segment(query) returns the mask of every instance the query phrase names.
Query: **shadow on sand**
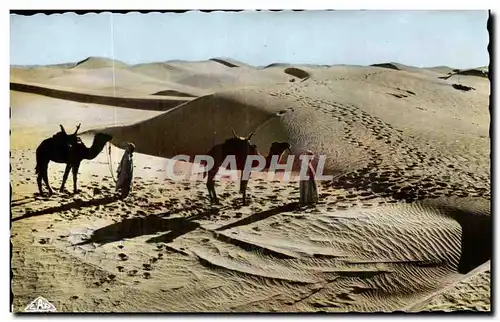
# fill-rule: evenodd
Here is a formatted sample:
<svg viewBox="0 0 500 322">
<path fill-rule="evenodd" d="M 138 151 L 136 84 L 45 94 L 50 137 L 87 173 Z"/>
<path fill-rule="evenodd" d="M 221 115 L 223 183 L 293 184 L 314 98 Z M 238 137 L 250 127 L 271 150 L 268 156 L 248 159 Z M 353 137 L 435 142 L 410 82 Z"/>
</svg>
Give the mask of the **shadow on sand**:
<svg viewBox="0 0 500 322">
<path fill-rule="evenodd" d="M 161 217 L 169 214 L 157 214 L 149 215 L 145 217 L 125 219 L 119 222 L 101 228 L 96 230 L 89 239 L 75 245 L 83 245 L 91 243 L 97 243 L 101 245 L 108 243 L 122 240 L 126 238 L 133 238 L 145 235 L 153 235 L 162 232 L 169 232 L 163 235 L 150 238 L 146 243 L 155 243 L 162 242 L 169 243 L 177 238 L 194 230 L 201 226 L 199 223 L 194 221 L 205 216 L 218 213 L 216 209 L 211 209 L 202 213 L 188 217 L 165 218 Z"/>
<path fill-rule="evenodd" d="M 461 255 L 458 269 L 458 273 L 465 274 L 482 264 L 490 260 L 493 252 L 493 227 L 491 215 L 484 215 L 472 214 L 458 209 L 454 209 L 453 216 L 458 222 L 462 228 L 461 247 Z"/>
<path fill-rule="evenodd" d="M 299 208 L 299 202 L 293 202 L 284 205 L 273 208 L 268 210 L 253 214 L 247 217 L 235 222 L 221 227 L 216 230 L 221 231 L 236 227 L 253 223 L 270 217 L 281 213 L 295 210 Z"/>
<path fill-rule="evenodd" d="M 133 238 L 146 235 L 152 235 L 163 232 L 167 233 L 147 239 L 146 243 L 169 243 L 173 241 L 177 238 L 193 231 L 200 227 L 200 223 L 196 222 L 195 220 L 218 214 L 221 209 L 215 208 L 211 208 L 192 216 L 186 217 L 164 218 L 171 215 L 171 212 L 149 215 L 145 217 L 125 219 L 119 222 L 101 228 L 94 231 L 90 238 L 76 245 L 83 245 L 91 243 L 96 243 L 101 245 L 122 240 L 126 238 Z M 265 211 L 257 213 L 245 218 L 217 229 L 218 231 L 249 224 L 272 216 L 280 213 L 297 209 L 298 203 L 294 202 Z"/>
<path fill-rule="evenodd" d="M 82 200 L 76 200 L 72 202 L 58 206 L 48 208 L 32 212 L 29 212 L 19 217 L 14 218 L 11 220 L 12 222 L 32 217 L 37 216 L 45 215 L 69 210 L 100 205 L 104 205 L 109 204 L 116 201 L 120 199 L 119 195 L 115 195 L 111 196 L 107 196 L 99 199 L 94 199 L 86 201 Z"/>
</svg>

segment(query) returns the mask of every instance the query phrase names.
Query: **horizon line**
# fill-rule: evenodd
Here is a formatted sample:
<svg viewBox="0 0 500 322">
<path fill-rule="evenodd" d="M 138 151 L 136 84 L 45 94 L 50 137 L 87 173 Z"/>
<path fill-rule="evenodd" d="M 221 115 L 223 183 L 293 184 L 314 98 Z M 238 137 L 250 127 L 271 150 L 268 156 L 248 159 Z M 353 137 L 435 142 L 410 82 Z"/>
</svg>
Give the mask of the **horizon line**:
<svg viewBox="0 0 500 322">
<path fill-rule="evenodd" d="M 85 58 L 77 61 L 69 61 L 51 64 L 10 64 L 9 67 L 26 68 L 51 66 L 55 66 L 73 64 L 77 66 L 91 59 L 101 59 L 124 64 L 130 66 L 135 66 L 159 63 L 180 62 L 192 63 L 195 62 L 204 62 L 221 60 L 222 61 L 228 60 L 228 64 L 232 61 L 253 67 L 262 68 L 268 68 L 274 65 L 284 64 L 293 66 L 294 65 L 306 65 L 327 67 L 336 66 L 361 66 L 368 67 L 380 64 L 397 64 L 409 67 L 426 69 L 430 68 L 447 67 L 447 68 L 464 70 L 482 68 L 486 67 L 489 69 L 490 63 L 473 67 L 461 68 L 457 68 L 447 65 L 425 66 L 420 67 L 394 61 L 378 62 L 374 62 L 368 65 L 337 63 L 330 64 L 312 63 L 288 62 L 275 62 L 265 65 L 253 65 L 240 60 L 227 57 L 214 57 L 203 60 L 172 59 L 159 61 L 151 61 L 136 63 L 130 63 L 122 60 L 101 56 L 89 56 Z M 233 66 L 237 68 L 241 66 Z"/>
</svg>

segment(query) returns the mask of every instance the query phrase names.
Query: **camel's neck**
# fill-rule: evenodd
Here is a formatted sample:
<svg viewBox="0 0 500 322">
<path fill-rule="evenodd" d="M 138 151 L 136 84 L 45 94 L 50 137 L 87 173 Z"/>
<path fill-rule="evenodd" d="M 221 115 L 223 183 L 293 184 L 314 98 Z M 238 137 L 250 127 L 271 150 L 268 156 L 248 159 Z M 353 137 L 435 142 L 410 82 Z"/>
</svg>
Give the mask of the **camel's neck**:
<svg viewBox="0 0 500 322">
<path fill-rule="evenodd" d="M 91 147 L 87 149 L 87 154 L 85 155 L 85 159 L 94 159 L 103 149 L 106 143 L 105 141 L 100 140 L 96 140 L 96 138 L 95 137 Z"/>
<path fill-rule="evenodd" d="M 268 154 L 265 159 L 266 163 L 264 168 L 267 169 L 270 167 L 272 159 L 272 154 Z"/>
</svg>

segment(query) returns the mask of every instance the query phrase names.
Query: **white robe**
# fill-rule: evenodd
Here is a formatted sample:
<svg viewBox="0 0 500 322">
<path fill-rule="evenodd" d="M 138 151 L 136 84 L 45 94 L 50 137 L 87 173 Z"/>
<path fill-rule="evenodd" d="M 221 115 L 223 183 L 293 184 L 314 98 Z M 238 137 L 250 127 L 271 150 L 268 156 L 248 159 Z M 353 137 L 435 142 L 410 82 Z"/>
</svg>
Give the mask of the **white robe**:
<svg viewBox="0 0 500 322">
<path fill-rule="evenodd" d="M 123 155 L 117 170 L 117 176 L 116 191 L 120 191 L 127 196 L 130 190 L 133 177 L 133 161 L 132 156 L 129 152 L 125 151 L 124 155 Z"/>
</svg>

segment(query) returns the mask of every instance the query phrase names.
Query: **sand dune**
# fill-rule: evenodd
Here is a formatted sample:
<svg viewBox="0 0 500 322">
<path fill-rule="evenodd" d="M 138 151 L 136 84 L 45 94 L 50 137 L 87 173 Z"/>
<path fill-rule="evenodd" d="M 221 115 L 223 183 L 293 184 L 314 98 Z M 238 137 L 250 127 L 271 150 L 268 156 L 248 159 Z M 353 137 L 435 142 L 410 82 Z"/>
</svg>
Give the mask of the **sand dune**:
<svg viewBox="0 0 500 322">
<path fill-rule="evenodd" d="M 120 68 L 124 68 L 128 66 L 126 63 L 120 61 L 102 57 L 89 57 L 85 59 L 76 63 L 74 67 L 75 68 L 94 69 L 106 67 Z"/>
<path fill-rule="evenodd" d="M 250 95 L 249 90 L 243 90 L 242 92 L 238 92 L 233 96 L 223 93 L 219 93 L 199 98 L 178 107 L 147 121 L 124 127 L 104 129 L 115 137 L 114 141 L 118 144 L 122 141 L 130 141 L 137 142 L 136 149 L 142 153 L 164 157 L 172 157 L 179 154 L 193 155 L 206 153 L 215 143 L 219 143 L 232 134 L 232 127 L 238 133 L 245 136 L 262 125 L 272 122 L 273 118 L 279 119 L 278 113 L 286 110 L 286 106 L 271 108 L 268 101 L 256 95 Z M 268 138 L 266 133 L 258 131 L 253 141 L 259 144 L 261 140 L 265 140 L 269 145 L 271 140 L 287 139 L 286 134 L 278 133 L 272 138 Z M 137 137 L 148 137 L 147 141 L 138 141 Z M 204 124 L 199 124 L 202 119 Z"/>
<path fill-rule="evenodd" d="M 11 73 L 11 82 L 22 83 L 33 83 L 45 86 L 66 87 L 78 91 L 86 91 L 91 90 L 105 92 L 113 96 L 128 95 L 149 95 L 162 90 L 169 89 L 188 92 L 192 89 L 166 81 L 162 81 L 145 75 L 135 73 L 131 70 L 107 67 L 92 69 L 54 69 L 48 77 L 44 71 L 37 68 L 33 70 L 18 69 Z"/>
<path fill-rule="evenodd" d="M 124 107 L 145 110 L 150 110 L 165 111 L 191 100 L 186 98 L 186 94 L 183 96 L 169 96 L 163 95 L 162 99 L 155 99 L 151 97 L 141 96 L 132 97 L 134 96 L 124 97 L 110 96 L 110 93 L 93 91 L 79 92 L 63 87 L 42 87 L 37 84 L 19 83 L 11 83 L 9 88 L 16 91 L 36 94 L 66 100 L 79 102 Z M 175 94 L 178 92 L 173 92 L 171 94 Z"/>
<path fill-rule="evenodd" d="M 211 60 L 198 62 L 176 61 L 130 65 L 115 60 L 94 57 L 90 57 L 73 65 L 47 66 L 19 67 L 11 68 L 11 82 L 22 83 L 26 82 L 42 84 L 46 86 L 67 86 L 78 89 L 106 91 L 115 95 L 150 95 L 158 92 L 170 90 L 188 94 L 192 96 L 200 96 L 231 88 L 288 82 L 292 77 L 280 71 L 272 70 L 260 70 L 249 65 L 226 59 L 215 58 Z"/>
<path fill-rule="evenodd" d="M 446 75 L 454 74 L 461 71 L 460 70 L 445 66 L 428 67 L 420 68 L 392 62 L 388 63 L 384 63 L 374 64 L 370 65 L 374 67 L 385 68 L 403 71 L 410 72 L 418 74 L 425 75 L 432 77 L 437 77 L 443 79 L 448 79 L 441 76 Z M 464 75 L 469 74 L 477 74 L 477 76 L 484 75 L 484 71 L 480 67 L 475 69 L 470 69 L 466 71 L 464 69 Z M 488 76 L 482 76 L 487 77 Z"/>
<path fill-rule="evenodd" d="M 435 67 L 429 67 L 425 68 L 425 69 L 429 70 L 443 74 L 446 74 L 453 71 L 453 68 L 452 68 L 448 66 L 433 66 Z"/>
<path fill-rule="evenodd" d="M 492 223 L 490 200 L 489 79 L 462 75 L 440 80 L 446 68 L 417 68 L 393 63 L 397 69 L 386 66 L 325 66 L 278 64 L 261 69 L 223 58 L 202 62 L 171 61 L 133 66 L 95 57 L 73 66 L 11 68 L 11 106 L 12 222 L 14 311 L 22 311 L 36 293 L 50 300 L 59 311 L 114 312 L 174 311 L 179 312 L 310 312 L 460 310 L 490 311 L 489 263 L 491 259 Z M 252 141 L 264 155 L 273 141 L 288 141 L 295 155 L 307 149 L 326 156 L 325 174 L 336 174 L 335 180 L 319 183 L 320 203 L 313 208 L 298 208 L 298 183 L 268 180 L 260 173 L 249 181 L 250 205 L 242 205 L 236 182 L 221 180 L 215 185 L 222 205 L 210 206 L 204 181 L 173 181 L 165 172 L 173 156 L 202 154 L 232 135 L 232 129 L 242 136 L 256 130 Z M 84 144 L 90 147 L 93 132 L 102 131 L 113 134 L 111 157 L 104 150 L 93 160 L 83 160 L 79 177 L 80 194 L 59 193 L 49 198 L 36 196 L 34 151 L 41 140 L 57 131 L 60 123 L 71 129 L 81 121 Z M 126 140 L 136 145 L 133 193 L 127 200 L 114 198 L 112 175 L 123 152 L 120 148 Z M 54 188 L 60 186 L 64 164 L 51 164 L 49 177 Z M 113 95 L 109 83 L 111 69 L 122 90 Z M 154 100 L 171 102 L 167 111 L 155 111 Z M 475 88 L 469 92 L 455 89 L 455 83 Z M 119 107 L 126 99 L 137 100 L 135 106 Z M 186 164 L 177 164 L 176 172 L 186 171 Z M 88 102 L 75 99 L 84 94 Z"/>
<path fill-rule="evenodd" d="M 195 155 L 208 151 L 213 144 L 219 143 L 231 133 L 231 127 L 243 135 L 257 129 L 254 141 L 263 153 L 273 141 L 288 140 L 292 143 L 292 150 L 299 152 L 305 145 L 329 156 L 328 170 L 344 172 L 353 167 L 366 166 L 372 158 L 386 165 L 402 162 L 410 166 L 414 163 L 420 163 L 424 154 L 443 167 L 442 172 L 456 171 L 448 167 L 449 162 L 441 159 L 455 157 L 439 150 L 434 152 L 429 147 L 432 143 L 435 147 L 452 145 L 452 154 L 459 150 L 465 158 L 468 153 L 470 143 L 478 147 L 473 158 L 481 165 L 489 158 L 488 123 L 488 110 L 478 108 L 487 104 L 487 98 L 482 94 L 461 95 L 447 83 L 432 79 L 421 80 L 422 76 L 409 73 L 397 75 L 392 72 L 377 74 L 376 69 L 350 67 L 351 79 L 344 79 L 350 68 L 342 67 L 343 69 L 317 72 L 312 78 L 336 74 L 338 78 L 322 85 L 323 80 L 314 79 L 315 85 L 277 85 L 273 87 L 224 91 L 189 102 L 153 119 L 127 127 L 108 130 L 118 140 L 134 140 L 139 151 L 156 156 L 169 157 L 179 154 Z M 453 110 L 447 109 L 443 103 L 449 96 L 455 106 Z M 463 167 L 475 167 L 476 162 L 472 160 Z M 140 139 L 143 133 L 149 139 L 143 143 Z M 191 125 L 196 126 L 196 133 L 191 133 Z M 487 168 L 483 168 L 483 175 L 488 175 Z M 489 90 L 485 86 L 482 93 Z M 407 117 L 400 117 L 403 112 Z"/>
<path fill-rule="evenodd" d="M 450 312 L 458 309 L 466 311 L 490 311 L 490 298 L 488 295 L 490 292 L 490 269 L 491 264 L 489 260 L 464 276 L 459 278 L 456 282 L 445 288 L 429 296 L 416 304 L 414 304 L 407 308 L 407 311 L 413 312 L 426 311 L 445 311 Z"/>
<path fill-rule="evenodd" d="M 207 93 L 211 93 L 232 88 L 245 88 L 249 86 L 261 86 L 264 84 L 273 84 L 281 82 L 288 82 L 291 76 L 275 71 L 261 71 L 254 68 L 243 67 L 233 68 L 218 64 L 219 66 L 223 66 L 224 70 L 210 66 L 191 67 L 181 76 L 175 79 L 177 83 L 203 89 Z"/>
<path fill-rule="evenodd" d="M 454 69 L 452 72 L 448 72 L 448 74 L 449 75 L 440 77 L 442 79 L 447 79 L 453 76 L 461 76 L 459 75 L 468 76 L 472 76 L 479 77 L 488 78 L 488 70 L 486 69 L 482 69 L 478 68 L 476 69 L 472 69 L 458 70 Z"/>
</svg>

